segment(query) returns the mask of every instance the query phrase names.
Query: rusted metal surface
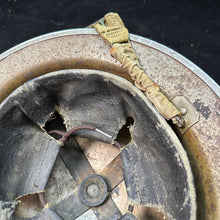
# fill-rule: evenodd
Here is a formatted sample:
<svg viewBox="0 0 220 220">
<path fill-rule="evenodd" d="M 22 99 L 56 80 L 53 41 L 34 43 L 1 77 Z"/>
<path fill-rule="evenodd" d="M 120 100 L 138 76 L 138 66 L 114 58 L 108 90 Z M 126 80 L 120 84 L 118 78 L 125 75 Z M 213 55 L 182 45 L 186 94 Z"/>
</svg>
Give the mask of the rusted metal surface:
<svg viewBox="0 0 220 220">
<path fill-rule="evenodd" d="M 219 96 L 215 94 L 212 89 L 198 76 L 199 69 L 192 64 L 176 55 L 176 53 L 168 50 L 156 43 L 135 36 L 131 36 L 131 41 L 136 52 L 144 69 L 149 75 L 162 89 L 170 99 L 180 96 L 186 97 L 189 102 L 196 110 L 200 115 L 200 121 L 186 131 L 184 135 L 179 135 L 191 161 L 197 188 L 197 203 L 199 204 L 198 219 L 218 219 L 220 216 L 220 155 L 219 147 L 220 139 L 220 121 L 219 117 L 220 113 L 220 105 Z M 20 49 L 0 60 L 0 75 L 1 79 L 0 86 L 0 101 L 4 100 L 12 91 L 20 85 L 29 80 L 40 75 L 56 70 L 74 68 L 95 69 L 102 70 L 119 75 L 129 80 L 129 76 L 116 60 L 110 56 L 110 48 L 94 31 L 88 30 L 82 34 L 74 34 L 74 30 L 69 36 L 58 35 L 46 40 L 37 40 L 35 43 Z"/>
</svg>

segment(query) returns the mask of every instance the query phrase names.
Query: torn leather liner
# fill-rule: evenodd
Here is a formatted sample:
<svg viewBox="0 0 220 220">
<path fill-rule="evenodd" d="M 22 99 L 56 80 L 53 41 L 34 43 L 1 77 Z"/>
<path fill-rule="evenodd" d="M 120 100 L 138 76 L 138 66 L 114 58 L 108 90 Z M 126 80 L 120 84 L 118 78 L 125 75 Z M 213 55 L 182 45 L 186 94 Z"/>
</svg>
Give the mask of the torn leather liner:
<svg viewBox="0 0 220 220">
<path fill-rule="evenodd" d="M 26 83 L 13 92 L 0 106 L 0 181 L 0 200 L 11 202 L 24 195 L 40 192 L 44 190 L 61 146 L 59 142 L 46 133 L 43 127 L 56 109 L 63 118 L 67 130 L 80 125 L 89 124 L 98 128 L 115 137 L 128 116 L 133 117 L 135 122 L 130 132 L 133 140 L 121 151 L 124 178 L 128 194 L 129 201 L 132 205 L 139 204 L 159 209 L 170 219 L 195 219 L 196 214 L 195 191 L 190 166 L 185 151 L 175 135 L 164 120 L 155 110 L 143 94 L 134 86 L 123 78 L 101 71 L 87 70 L 65 70 L 44 75 Z M 93 131 L 76 134 L 76 135 L 109 143 L 109 139 Z M 50 208 L 44 209 L 32 219 L 41 219 L 36 216 L 51 215 L 53 219 L 62 219 L 61 215 Z"/>
</svg>

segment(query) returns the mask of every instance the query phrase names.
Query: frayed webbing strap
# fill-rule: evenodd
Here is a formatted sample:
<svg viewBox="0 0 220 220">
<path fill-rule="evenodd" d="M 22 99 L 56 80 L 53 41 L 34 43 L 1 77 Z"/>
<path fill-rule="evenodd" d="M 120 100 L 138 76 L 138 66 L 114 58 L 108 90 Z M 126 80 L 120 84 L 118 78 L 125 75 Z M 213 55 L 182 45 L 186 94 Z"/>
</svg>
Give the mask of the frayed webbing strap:
<svg viewBox="0 0 220 220">
<path fill-rule="evenodd" d="M 129 36 L 129 34 L 127 29 L 124 25 L 123 22 L 117 13 L 108 13 L 104 18 L 104 23 L 105 25 L 98 23 L 94 25 L 94 26 L 100 35 L 111 44 L 117 43 L 121 43 L 128 42 Z"/>
<path fill-rule="evenodd" d="M 179 127 L 183 127 L 184 121 L 179 111 L 168 99 L 160 90 L 158 85 L 153 82 L 147 75 L 144 71 L 133 48 L 129 40 L 129 35 L 128 31 L 123 22 L 117 13 L 108 13 L 101 22 L 94 24 L 93 26 L 98 32 L 106 41 L 112 45 L 111 51 L 111 55 L 120 62 L 125 69 L 127 69 L 130 76 L 134 83 L 139 89 L 143 91 L 148 98 L 155 106 L 160 113 L 168 120 L 172 119 L 173 123 L 178 124 Z"/>
</svg>

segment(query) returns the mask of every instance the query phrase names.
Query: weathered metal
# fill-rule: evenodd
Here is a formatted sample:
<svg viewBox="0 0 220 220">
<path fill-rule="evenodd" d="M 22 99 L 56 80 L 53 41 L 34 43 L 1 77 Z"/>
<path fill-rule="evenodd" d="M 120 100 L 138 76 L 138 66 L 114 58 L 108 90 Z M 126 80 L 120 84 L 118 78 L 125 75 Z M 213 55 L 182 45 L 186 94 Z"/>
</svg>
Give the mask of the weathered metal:
<svg viewBox="0 0 220 220">
<path fill-rule="evenodd" d="M 179 110 L 181 113 L 184 120 L 184 127 L 178 130 L 183 134 L 185 133 L 185 132 L 199 121 L 199 114 L 195 109 L 185 98 L 186 97 L 180 96 L 176 96 L 172 101 Z"/>
<path fill-rule="evenodd" d="M 165 94 L 171 99 L 177 96 L 184 96 L 200 115 L 200 120 L 183 134 L 176 128 L 177 133 L 188 154 L 193 172 L 197 191 L 198 219 L 216 219 L 220 218 L 220 155 L 219 147 L 220 139 L 220 121 L 219 117 L 220 113 L 220 108 L 219 87 L 196 66 L 175 52 L 155 42 L 134 35 L 130 35 L 131 42 L 135 50 L 144 69 L 148 74 L 162 89 Z M 102 70 L 118 75 L 126 79 L 131 81 L 129 76 L 125 70 L 121 67 L 119 62 L 114 59 L 110 56 L 110 48 L 93 29 L 80 29 L 54 33 L 37 38 L 23 44 L 7 52 L 0 55 L 0 100 L 3 101 L 12 91 L 25 82 L 38 76 L 55 70 L 72 69 L 76 68 Z"/>
<path fill-rule="evenodd" d="M 79 188 L 78 194 L 81 201 L 86 205 L 90 207 L 94 207 L 99 206 L 104 203 L 105 200 L 107 196 L 108 190 L 108 189 L 107 185 L 105 181 L 100 175 L 94 174 L 87 177 L 80 183 Z"/>
</svg>

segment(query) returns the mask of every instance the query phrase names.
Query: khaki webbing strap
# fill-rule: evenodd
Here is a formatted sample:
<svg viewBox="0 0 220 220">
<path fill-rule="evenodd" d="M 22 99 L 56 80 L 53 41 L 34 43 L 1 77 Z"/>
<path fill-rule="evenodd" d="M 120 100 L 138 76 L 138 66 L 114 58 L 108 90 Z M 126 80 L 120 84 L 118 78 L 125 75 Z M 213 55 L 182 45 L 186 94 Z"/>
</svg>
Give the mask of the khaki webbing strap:
<svg viewBox="0 0 220 220">
<path fill-rule="evenodd" d="M 160 113 L 168 120 L 172 119 L 173 123 L 178 125 L 180 127 L 184 127 L 184 121 L 179 111 L 168 99 L 160 90 L 158 85 L 156 84 L 147 76 L 138 60 L 138 58 L 129 40 L 129 33 L 127 29 L 124 25 L 123 22 L 117 13 L 108 13 L 101 22 L 94 24 L 93 26 L 98 32 L 105 40 L 112 45 L 111 55 L 120 62 L 125 69 L 127 69 L 130 76 L 134 83 L 139 89 L 143 91 L 148 98 L 155 106 Z"/>
</svg>

